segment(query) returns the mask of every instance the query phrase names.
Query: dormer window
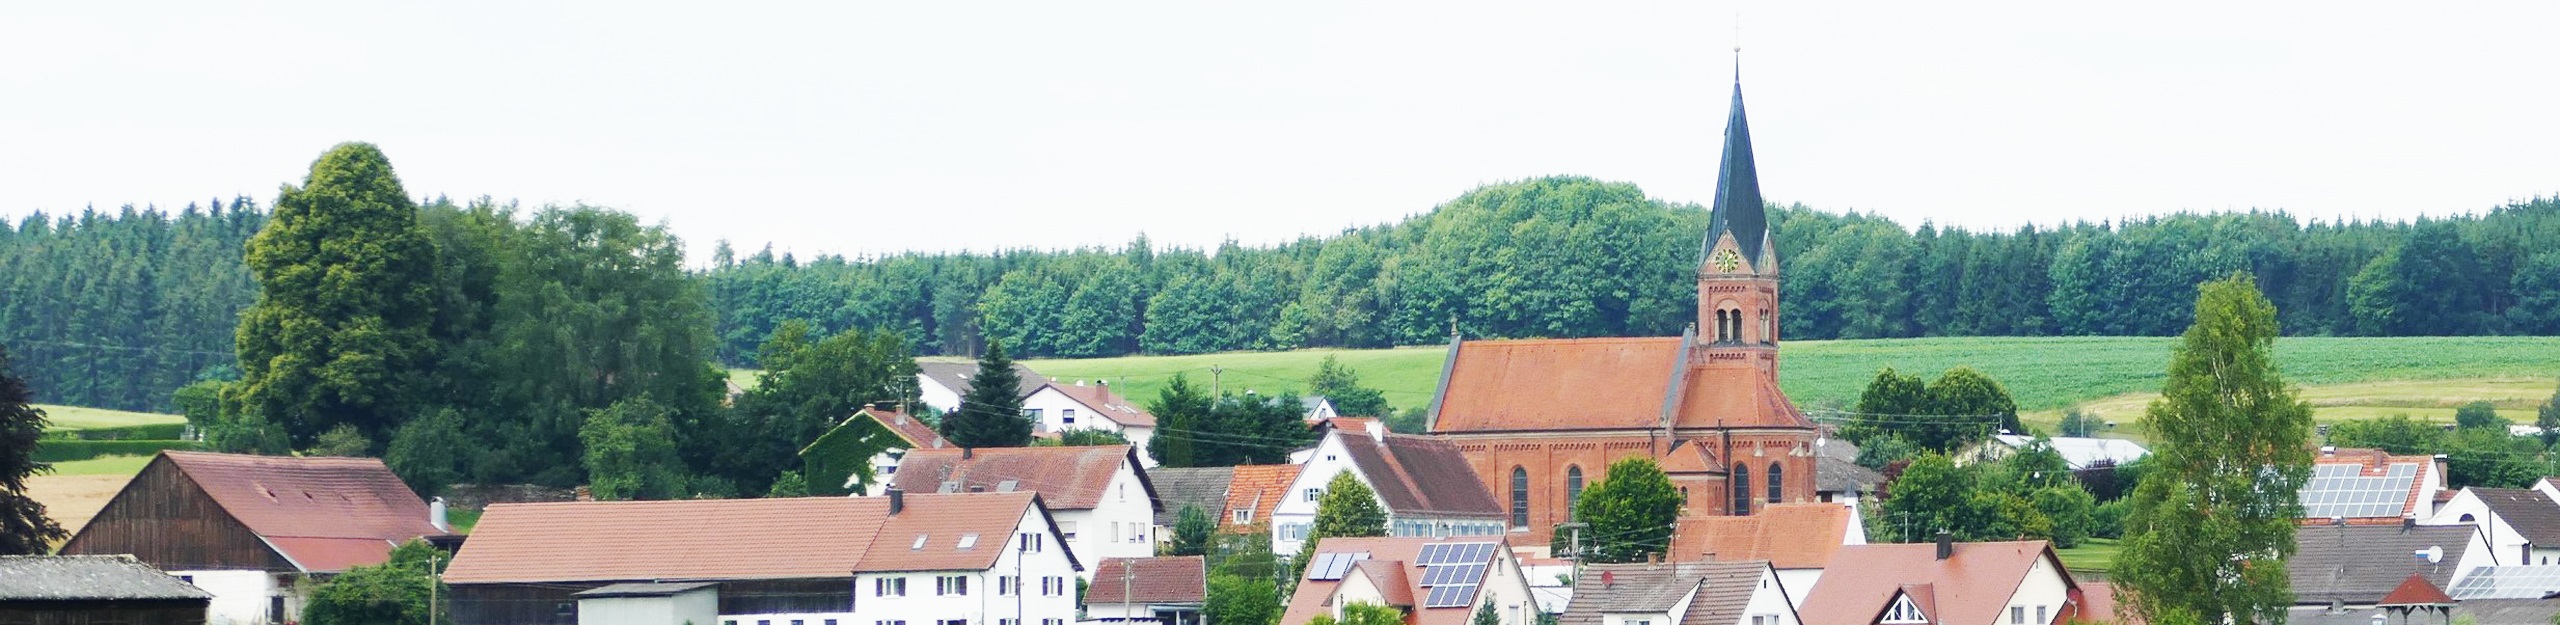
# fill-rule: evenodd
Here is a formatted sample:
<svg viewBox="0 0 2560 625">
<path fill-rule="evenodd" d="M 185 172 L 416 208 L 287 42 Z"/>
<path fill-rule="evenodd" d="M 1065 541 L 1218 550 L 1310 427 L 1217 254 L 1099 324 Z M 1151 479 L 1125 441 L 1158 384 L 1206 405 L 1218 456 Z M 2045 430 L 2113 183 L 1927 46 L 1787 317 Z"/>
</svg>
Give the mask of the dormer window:
<svg viewBox="0 0 2560 625">
<path fill-rule="evenodd" d="M 1918 607 L 1907 594 L 1897 594 L 1894 602 L 1885 612 L 1882 618 L 1878 622 L 1885 625 L 1925 625 L 1928 621 L 1926 616 Z"/>
</svg>

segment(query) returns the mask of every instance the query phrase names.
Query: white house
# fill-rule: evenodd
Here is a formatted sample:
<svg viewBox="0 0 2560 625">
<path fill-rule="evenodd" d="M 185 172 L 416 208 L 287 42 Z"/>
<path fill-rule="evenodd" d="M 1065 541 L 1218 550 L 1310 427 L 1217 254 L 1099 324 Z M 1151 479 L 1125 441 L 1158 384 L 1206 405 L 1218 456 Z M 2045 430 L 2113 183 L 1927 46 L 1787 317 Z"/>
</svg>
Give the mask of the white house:
<svg viewBox="0 0 2560 625">
<path fill-rule="evenodd" d="M 1870 544 L 1841 547 L 1821 581 L 1804 598 L 1799 614 L 1806 625 L 1924 624 L 1929 625 L 2050 625 L 2078 617 L 2107 618 L 2111 615 L 2084 614 L 2081 590 L 2045 541 L 1954 543 L 1941 539 L 1938 543 Z"/>
<path fill-rule="evenodd" d="M 1039 434 L 1055 434 L 1078 429 L 1118 432 L 1139 450 L 1145 450 L 1157 424 L 1154 416 L 1113 392 L 1107 384 L 1078 381 L 1072 384 L 1052 382 L 1037 388 L 1025 397 L 1022 404 L 1024 414 L 1036 423 L 1035 432 Z M 1155 467 L 1157 461 L 1141 451 L 1139 457 L 1144 466 Z"/>
<path fill-rule="evenodd" d="M 1060 532 L 1078 558 L 1091 562 L 1107 558 L 1138 558 L 1154 556 L 1153 529 L 1158 497 L 1133 447 L 1110 444 L 1106 446 L 912 450 L 904 457 L 892 483 L 908 493 L 1037 492 L 1057 522 Z"/>
<path fill-rule="evenodd" d="M 1311 395 L 1301 398 L 1304 419 L 1311 423 L 1319 422 L 1341 416 L 1328 397 Z"/>
<path fill-rule="evenodd" d="M 1087 622 L 1116 623 L 1143 623 L 1147 625 L 1202 625 L 1201 611 L 1206 601 L 1206 572 L 1204 560 L 1200 555 L 1126 559 L 1104 559 L 1095 569 L 1090 587 L 1085 596 Z"/>
<path fill-rule="evenodd" d="M 1274 553 L 1293 553 L 1299 550 L 1317 512 L 1318 503 L 1329 483 L 1338 475 L 1349 474 L 1369 486 L 1388 515 L 1389 537 L 1493 536 L 1504 533 L 1504 511 L 1453 444 L 1442 438 L 1387 433 L 1383 428 L 1331 428 L 1305 458 L 1301 468 L 1269 516 Z"/>
<path fill-rule="evenodd" d="M 917 359 L 919 372 L 917 376 L 921 402 L 941 413 L 948 413 L 956 409 L 970 387 L 969 381 L 978 372 L 978 365 L 974 360 L 946 359 Z M 1050 380 L 1017 362 L 1013 367 L 1019 379 L 1018 392 L 1026 397 Z"/>
<path fill-rule="evenodd" d="M 932 427 L 913 415 L 866 404 L 851 417 L 800 450 L 808 480 L 830 480 L 841 482 L 841 487 L 858 496 L 878 496 L 884 489 L 879 487 L 893 478 L 904 456 L 913 449 L 942 449 L 954 447 Z M 884 447 L 866 459 L 841 458 L 847 449 L 871 449 L 863 439 L 870 437 L 874 426 L 887 432 L 895 443 Z M 868 465 L 870 481 L 865 483 L 863 474 L 841 465 L 857 461 Z"/>
<path fill-rule="evenodd" d="M 2000 459 L 2040 441 L 2044 442 L 2075 471 L 2106 463 L 2119 467 L 2149 455 L 2148 449 L 2132 440 L 2105 438 L 2069 437 L 2050 437 L 2042 438 L 2011 434 L 1999 434 L 1979 445 L 1972 454 L 1965 454 L 1966 458 L 1987 461 Z"/>
<path fill-rule="evenodd" d="M 1785 584 L 1789 598 L 1800 603 L 1819 582 L 1834 556 L 1844 547 L 1868 544 L 1860 509 L 1833 503 L 1808 502 L 1770 504 L 1748 516 L 1696 516 L 1679 519 L 1669 558 L 1676 561 L 1709 560 L 1739 560 L 1766 561 Z"/>
<path fill-rule="evenodd" d="M 452 589 L 450 618 L 457 625 L 500 625 L 574 617 L 625 618 L 680 606 L 592 604 L 578 599 L 614 598 L 582 593 L 658 580 L 679 580 L 708 585 L 668 594 L 673 599 L 707 591 L 719 625 L 996 622 L 1010 620 L 1065 625 L 1075 611 L 1074 579 L 1082 568 L 1036 493 L 1027 493 L 889 494 L 884 496 L 520 504 L 493 504 L 443 576 Z"/>
<path fill-rule="evenodd" d="M 2560 502 L 2537 490 L 2468 487 L 2461 490 L 2429 519 L 2420 523 L 2427 525 L 2460 525 L 2475 528 L 2487 545 L 2488 565 L 2495 566 L 2560 564 Z"/>
<path fill-rule="evenodd" d="M 1303 625 L 1322 615 L 1339 620 L 1345 606 L 1362 602 L 1395 608 L 1408 615 L 1406 622 L 1421 625 L 1465 625 L 1480 607 L 1490 605 L 1503 625 L 1531 625 L 1538 621 L 1539 610 L 1517 559 L 1504 536 L 1439 538 L 1410 537 L 1328 538 L 1319 542 L 1284 612 L 1280 625 Z"/>
<path fill-rule="evenodd" d="M 1789 593 L 1801 592 L 1782 583 L 1776 570 L 1765 560 L 1720 560 L 1666 564 L 1603 564 L 1587 566 L 1575 580 L 1574 600 L 1557 621 L 1564 625 L 1799 625 L 1801 621 Z"/>
</svg>

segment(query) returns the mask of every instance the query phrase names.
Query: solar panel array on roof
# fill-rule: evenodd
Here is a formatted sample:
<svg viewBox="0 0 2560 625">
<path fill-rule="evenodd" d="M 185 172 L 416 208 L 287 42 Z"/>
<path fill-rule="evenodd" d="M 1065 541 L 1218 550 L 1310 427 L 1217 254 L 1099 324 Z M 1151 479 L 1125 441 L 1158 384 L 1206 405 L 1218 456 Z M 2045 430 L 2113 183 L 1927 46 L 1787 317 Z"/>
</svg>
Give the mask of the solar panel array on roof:
<svg viewBox="0 0 2560 625">
<path fill-rule="evenodd" d="M 1425 569 L 1420 585 L 1427 589 L 1423 604 L 1424 608 L 1467 607 L 1485 575 L 1488 563 L 1495 555 L 1499 546 L 1495 543 L 1446 543 L 1426 545 L 1420 550 L 1416 563 Z"/>
<path fill-rule="evenodd" d="M 2536 565 L 2532 566 L 2492 566 L 2475 568 L 2453 586 L 2446 594 L 2459 601 L 2478 599 L 2540 599 L 2554 593 L 2560 593 L 2560 565 Z"/>
<path fill-rule="evenodd" d="M 2305 518 L 2351 518 L 2396 517 L 2403 513 L 2418 471 L 2416 464 L 2391 464 L 2384 476 L 2362 476 L 2357 465 L 2316 465 L 2313 476 L 2299 492 Z"/>
<path fill-rule="evenodd" d="M 1353 565 L 1369 556 L 1366 552 L 1348 553 L 1328 553 L 1318 553 L 1308 567 L 1308 579 L 1320 581 L 1337 581 L 1342 579 Z"/>
</svg>

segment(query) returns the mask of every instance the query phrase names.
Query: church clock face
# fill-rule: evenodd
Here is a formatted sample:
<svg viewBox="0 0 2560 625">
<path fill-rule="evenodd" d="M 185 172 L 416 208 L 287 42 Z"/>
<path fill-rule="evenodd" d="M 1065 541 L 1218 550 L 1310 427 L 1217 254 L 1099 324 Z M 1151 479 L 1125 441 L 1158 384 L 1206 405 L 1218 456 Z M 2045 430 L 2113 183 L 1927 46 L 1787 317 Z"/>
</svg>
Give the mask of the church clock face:
<svg viewBox="0 0 2560 625">
<path fill-rule="evenodd" d="M 1717 252 L 1711 259 L 1712 265 L 1720 271 L 1729 273 L 1735 271 L 1742 263 L 1742 259 L 1738 253 L 1730 248 Z"/>
</svg>

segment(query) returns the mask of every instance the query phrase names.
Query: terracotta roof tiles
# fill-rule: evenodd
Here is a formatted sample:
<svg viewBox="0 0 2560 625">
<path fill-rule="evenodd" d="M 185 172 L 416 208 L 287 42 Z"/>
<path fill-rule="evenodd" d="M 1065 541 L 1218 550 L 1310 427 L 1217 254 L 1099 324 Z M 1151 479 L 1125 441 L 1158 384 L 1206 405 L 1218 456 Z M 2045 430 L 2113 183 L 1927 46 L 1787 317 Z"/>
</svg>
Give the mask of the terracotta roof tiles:
<svg viewBox="0 0 2560 625">
<path fill-rule="evenodd" d="M 1821 580 L 1802 601 L 1801 616 L 1805 625 L 1868 625 L 1881 613 L 1897 593 L 1908 590 L 1937 623 L 1990 623 L 1999 618 L 2005 604 L 2040 559 L 2053 558 L 2045 541 L 1955 543 L 1952 557 L 1939 561 L 1934 543 L 1845 545 L 1834 555 Z M 2052 567 L 2058 574 L 2063 570 L 2056 559 Z"/>
<path fill-rule="evenodd" d="M 901 412 L 867 405 L 855 413 L 853 418 L 873 420 L 905 441 L 913 449 L 938 449 L 952 446 L 932 426 L 925 424 L 922 420 Z"/>
<path fill-rule="evenodd" d="M 1709 557 L 1716 560 L 1768 560 L 1776 567 L 1790 569 L 1816 569 L 1825 567 L 1843 546 L 1852 521 L 1852 509 L 1832 503 L 1784 503 L 1767 505 L 1749 516 L 1708 516 L 1681 518 L 1674 541 L 1678 559 Z"/>
<path fill-rule="evenodd" d="M 229 513 L 252 531 L 266 537 L 351 538 L 399 541 L 447 533 L 429 523 L 427 505 L 377 458 L 285 457 L 171 451 L 162 453 L 165 460 L 175 465 Z"/>
<path fill-rule="evenodd" d="M 790 579 L 850 577 L 856 571 L 974 569 L 990 565 L 1003 550 L 1024 511 L 1032 509 L 1038 497 L 1030 493 L 987 493 L 979 494 L 907 494 L 900 514 L 889 515 L 887 497 L 824 497 L 759 499 L 491 504 L 445 574 L 447 583 L 522 583 L 649 580 Z M 964 550 L 958 544 L 969 534 L 976 534 L 978 543 Z M 915 547 L 916 534 L 929 534 L 922 548 Z"/>
<path fill-rule="evenodd" d="M 1481 432 L 1555 430 L 1635 429 L 1660 427 L 1674 379 L 1681 381 L 1673 422 L 1678 428 L 1737 427 L 1810 428 L 1814 425 L 1750 362 L 1717 362 L 1690 366 L 1679 337 L 1465 341 L 1456 346 L 1438 401 L 1433 432 Z"/>
<path fill-rule="evenodd" d="M 1073 447 L 1025 447 L 973 449 L 915 449 L 905 454 L 893 479 L 894 486 L 911 494 L 943 492 L 944 483 L 957 483 L 953 492 L 1004 492 L 1010 489 L 1038 492 L 1051 510 L 1090 510 L 1103 500 L 1114 476 L 1125 467 L 1136 473 L 1150 500 L 1155 496 L 1136 460 L 1132 447 L 1123 444 Z"/>
<path fill-rule="evenodd" d="M 1125 602 L 1143 604 L 1196 604 L 1205 602 L 1205 563 L 1201 556 L 1176 556 L 1143 558 L 1106 558 L 1098 564 L 1085 597 L 1085 603 L 1091 605 Z"/>
<path fill-rule="evenodd" d="M 1227 491 L 1226 502 L 1219 523 L 1232 531 L 1240 528 L 1267 525 L 1271 515 L 1300 471 L 1301 465 L 1284 464 L 1280 465 L 1249 465 L 1233 467 L 1233 481 Z M 1234 522 L 1237 510 L 1252 510 L 1249 522 L 1239 525 Z"/>
<path fill-rule="evenodd" d="M 2376 606 L 2449 606 L 2456 603 L 2446 593 L 2425 579 L 2423 575 L 2413 573 L 2391 592 L 2385 595 L 2377 602 Z"/>
<path fill-rule="evenodd" d="M 1383 590 L 1382 594 L 1391 603 L 1401 601 L 1406 605 L 1415 605 L 1414 582 L 1424 579 L 1422 567 L 1416 563 L 1423 546 L 1433 544 L 1476 543 L 1492 542 L 1497 545 L 1490 559 L 1511 558 L 1509 544 L 1501 537 L 1472 536 L 1443 538 L 1399 537 L 1353 538 L 1325 538 L 1318 543 L 1313 553 L 1367 553 L 1367 558 L 1353 565 L 1353 571 L 1367 576 Z M 1330 614 L 1329 602 L 1341 585 L 1341 580 L 1301 579 L 1287 604 L 1281 623 L 1289 625 L 1304 624 L 1319 614 Z M 1472 616 L 1477 602 L 1472 595 L 1463 607 L 1416 607 L 1408 611 L 1409 625 L 1463 625 Z M 1488 567 L 1484 582 L 1491 582 L 1496 567 Z M 1401 587 L 1401 591 L 1392 589 L 1390 585 Z"/>
<path fill-rule="evenodd" d="M 1094 414 L 1110 420 L 1124 427 L 1155 427 L 1156 419 L 1152 414 L 1128 401 L 1110 390 L 1107 385 L 1058 384 L 1053 382 L 1047 386 L 1090 408 Z"/>
</svg>

